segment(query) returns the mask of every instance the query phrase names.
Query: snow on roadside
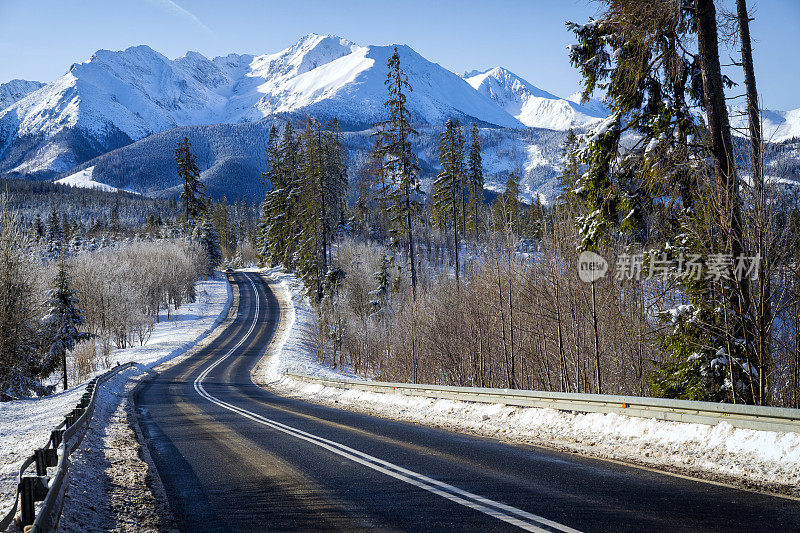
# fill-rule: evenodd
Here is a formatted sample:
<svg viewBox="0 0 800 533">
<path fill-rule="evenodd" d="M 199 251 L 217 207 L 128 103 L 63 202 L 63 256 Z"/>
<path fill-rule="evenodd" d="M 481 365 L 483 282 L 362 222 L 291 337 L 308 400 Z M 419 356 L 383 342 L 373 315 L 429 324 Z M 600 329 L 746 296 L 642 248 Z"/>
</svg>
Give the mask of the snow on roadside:
<svg viewBox="0 0 800 533">
<path fill-rule="evenodd" d="M 282 393 L 317 402 L 385 417 L 425 424 L 512 441 L 546 446 L 600 457 L 609 458 L 762 489 L 793 493 L 800 496 L 800 433 L 785 433 L 734 428 L 724 421 L 714 426 L 701 424 L 672 422 L 614 414 L 565 412 L 551 409 L 517 407 L 334 388 L 300 381 L 282 375 L 286 371 L 323 377 L 354 377 L 319 365 L 308 349 L 313 312 L 295 277 L 270 269 L 270 274 L 285 292 L 283 298 L 293 304 L 289 314 L 289 324 L 260 370 L 259 378 Z"/>
<path fill-rule="evenodd" d="M 360 379 L 356 374 L 339 372 L 318 363 L 311 349 L 311 335 L 314 311 L 305 295 L 302 283 L 293 275 L 285 273 L 278 268 L 262 269 L 284 293 L 276 293 L 282 308 L 286 310 L 285 322 L 280 325 L 270 357 L 256 371 L 259 378 L 267 383 L 273 383 L 281 380 L 286 372 L 323 377 L 344 377 Z"/>
<path fill-rule="evenodd" d="M 215 278 L 199 282 L 196 286 L 197 297 L 195 303 L 185 304 L 171 314 L 169 321 L 163 319 L 156 325 L 148 342 L 144 345 L 112 352 L 110 358 L 115 364 L 135 361 L 142 365 L 125 371 L 102 388 L 112 391 L 110 398 L 123 398 L 122 390 L 131 377 L 142 375 L 149 369 L 184 353 L 209 332 L 224 318 L 228 308 L 231 290 L 224 276 L 218 274 Z M 12 507 L 19 466 L 32 452 L 34 448 L 43 446 L 47 441 L 51 430 L 77 403 L 85 388 L 85 382 L 64 392 L 37 399 L 27 399 L 0 403 L 0 517 Z M 108 430 L 93 421 L 90 432 L 96 429 L 103 432 Z M 78 462 L 83 451 L 83 444 L 76 455 Z M 106 406 L 113 411 L 117 406 Z"/>
</svg>

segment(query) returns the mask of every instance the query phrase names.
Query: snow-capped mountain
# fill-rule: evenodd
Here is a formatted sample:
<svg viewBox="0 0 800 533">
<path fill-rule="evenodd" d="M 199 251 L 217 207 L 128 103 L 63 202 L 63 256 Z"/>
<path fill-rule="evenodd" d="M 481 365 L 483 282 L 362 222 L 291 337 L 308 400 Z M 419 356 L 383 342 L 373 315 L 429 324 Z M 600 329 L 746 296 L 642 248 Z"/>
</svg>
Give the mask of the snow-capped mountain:
<svg viewBox="0 0 800 533">
<path fill-rule="evenodd" d="M 96 155 L 147 136 L 179 126 L 256 121 L 277 114 L 313 115 L 324 120 L 337 116 L 346 127 L 361 129 L 384 117 L 386 63 L 393 50 L 393 46 L 360 46 L 339 37 L 310 34 L 280 53 L 256 56 L 235 54 L 209 59 L 193 51 L 173 61 L 144 45 L 117 52 L 100 50 L 85 62 L 74 64 L 66 74 L 39 90 L 20 99 L 0 113 L 0 172 L 51 175 L 65 171 Z M 401 45 L 399 49 L 402 65 L 414 90 L 408 104 L 415 120 L 424 123 L 439 123 L 452 116 L 489 125 L 517 128 L 523 124 L 475 91 L 462 78 Z"/>
<path fill-rule="evenodd" d="M 235 54 L 209 59 L 194 51 L 172 60 L 144 45 L 115 52 L 100 49 L 87 61 L 73 64 L 65 74 L 49 84 L 16 80 L 0 86 L 0 175 L 39 178 L 64 177 L 94 166 L 88 178 L 114 186 L 152 195 L 175 185 L 172 151 L 178 139 L 189 135 L 204 166 L 204 175 L 223 193 L 243 194 L 242 180 L 261 175 L 267 127 L 292 118 L 302 122 L 308 114 L 324 121 L 337 117 L 345 131 L 351 133 L 354 158 L 368 150 L 371 124 L 385 118 L 386 64 L 395 46 L 362 46 L 338 37 L 309 34 L 279 53 L 260 55 Z M 532 195 L 553 180 L 559 164 L 560 144 L 567 128 L 588 126 L 607 115 L 606 107 L 595 99 L 580 105 L 579 96 L 560 98 L 501 68 L 459 76 L 400 44 L 401 65 L 413 87 L 407 103 L 423 134 L 417 146 L 424 171 L 435 174 L 439 128 L 447 118 L 459 117 L 465 125 L 476 121 L 488 143 L 484 159 L 500 185 L 506 172 L 523 169 L 522 191 Z M 800 134 L 800 110 L 765 113 L 765 138 L 775 141 Z"/>
<path fill-rule="evenodd" d="M 591 97 L 586 103 L 581 103 L 582 95 L 581 91 L 577 91 L 566 98 L 568 100 L 589 110 L 598 116 L 605 117 L 610 114 L 610 111 L 602 101 Z"/>
<path fill-rule="evenodd" d="M 26 96 L 44 86 L 46 84 L 36 81 L 16 79 L 0 84 L 0 111 L 12 105 Z"/>
<path fill-rule="evenodd" d="M 788 111 L 766 110 L 762 110 L 762 132 L 765 141 L 777 143 L 794 138 L 800 138 L 800 108 Z M 729 114 L 734 134 L 744 136 L 748 130 L 749 124 L 746 108 L 739 106 L 734 107 L 729 107 Z"/>
<path fill-rule="evenodd" d="M 526 126 L 559 130 L 566 130 L 572 127 L 581 127 L 592 123 L 607 115 L 600 109 L 585 107 L 573 101 L 561 98 L 538 88 L 501 66 L 482 72 L 472 72 L 465 76 L 468 83 L 479 92 L 492 100 L 500 107 L 516 118 Z"/>
</svg>

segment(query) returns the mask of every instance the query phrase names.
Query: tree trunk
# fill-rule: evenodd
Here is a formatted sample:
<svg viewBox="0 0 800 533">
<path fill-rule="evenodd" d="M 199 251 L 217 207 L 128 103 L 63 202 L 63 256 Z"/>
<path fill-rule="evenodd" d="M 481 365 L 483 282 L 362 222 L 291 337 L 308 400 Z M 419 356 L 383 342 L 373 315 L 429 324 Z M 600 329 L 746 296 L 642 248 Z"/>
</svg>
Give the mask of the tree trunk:
<svg viewBox="0 0 800 533">
<path fill-rule="evenodd" d="M 64 390 L 66 391 L 68 387 L 67 364 L 67 353 L 65 349 L 64 351 L 62 360 L 62 364 L 63 380 Z"/>
<path fill-rule="evenodd" d="M 734 259 L 743 256 L 744 247 L 742 213 L 729 119 L 727 111 L 719 55 L 716 12 L 713 0 L 695 0 L 695 14 L 698 37 L 699 65 L 702 77 L 704 104 L 709 132 L 716 184 L 722 200 L 722 216 L 723 230 L 729 227 L 727 239 L 730 254 Z M 741 279 L 734 282 L 736 286 L 730 293 L 730 304 L 735 313 L 737 323 L 733 325 L 732 338 L 745 338 L 745 354 L 749 335 L 746 325 L 746 317 L 752 301 L 749 279 Z"/>
<path fill-rule="evenodd" d="M 594 340 L 595 371 L 596 387 L 597 394 L 602 394 L 601 374 L 600 367 L 600 354 L 599 347 L 598 324 L 596 306 L 596 299 L 595 282 L 592 280 L 591 285 L 592 313 Z"/>
<path fill-rule="evenodd" d="M 747 10 L 746 0 L 736 0 L 740 35 L 742 62 L 746 92 L 750 139 L 751 162 L 757 229 L 757 248 L 756 252 L 760 259 L 758 267 L 758 329 L 757 333 L 758 387 L 759 403 L 763 403 L 765 394 L 765 367 L 771 356 L 771 326 L 772 320 L 770 271 L 768 262 L 770 254 L 767 249 L 767 231 L 766 194 L 764 180 L 763 157 L 763 138 L 752 52 L 749 24 L 750 20 Z"/>
</svg>

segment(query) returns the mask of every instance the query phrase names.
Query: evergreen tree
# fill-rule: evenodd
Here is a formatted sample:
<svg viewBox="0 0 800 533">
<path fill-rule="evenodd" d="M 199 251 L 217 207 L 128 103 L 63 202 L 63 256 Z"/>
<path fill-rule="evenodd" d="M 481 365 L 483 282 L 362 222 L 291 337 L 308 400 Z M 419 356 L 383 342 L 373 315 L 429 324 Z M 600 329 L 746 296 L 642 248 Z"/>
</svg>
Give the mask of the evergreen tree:
<svg viewBox="0 0 800 533">
<path fill-rule="evenodd" d="M 207 275 L 212 275 L 214 271 L 222 262 L 222 253 L 219 241 L 218 233 L 211 217 L 207 216 L 202 219 L 200 227 L 200 241 L 206 253 L 207 261 Z"/>
<path fill-rule="evenodd" d="M 384 254 L 381 257 L 380 271 L 374 272 L 373 277 L 379 285 L 374 290 L 369 292 L 369 296 L 371 297 L 370 304 L 372 308 L 371 318 L 379 320 L 383 319 L 392 312 L 389 303 L 389 297 L 392 287 L 390 270 L 393 266 L 393 259 Z"/>
<path fill-rule="evenodd" d="M 318 301 L 322 299 L 324 288 L 324 280 L 328 274 L 332 240 L 343 220 L 344 202 L 347 183 L 347 177 L 343 145 L 337 121 L 330 123 L 327 130 L 323 132 L 318 121 L 310 119 L 302 136 L 301 155 L 301 196 L 299 233 L 297 237 L 298 246 L 295 263 L 300 274 L 311 291 L 315 293 Z"/>
<path fill-rule="evenodd" d="M 301 155 L 302 145 L 300 136 L 296 135 L 290 123 L 287 123 L 279 148 L 280 154 L 282 175 L 281 180 L 284 184 L 284 194 L 285 200 L 283 230 L 283 240 L 278 244 L 282 246 L 281 256 L 283 265 L 292 270 L 297 269 L 296 258 L 296 253 L 299 243 L 297 239 L 301 232 L 304 221 L 302 217 L 303 187 L 301 171 Z"/>
<path fill-rule="evenodd" d="M 390 208 L 394 189 L 393 180 L 388 176 L 382 160 L 383 154 L 382 144 L 383 138 L 376 136 L 375 143 L 367 161 L 361 170 L 362 176 L 357 185 L 359 192 L 355 207 L 355 213 L 357 220 L 362 226 L 365 236 L 375 239 L 384 244 L 390 233 Z"/>
<path fill-rule="evenodd" d="M 200 180 L 200 171 L 194 155 L 191 151 L 191 144 L 187 136 L 181 141 L 175 151 L 175 157 L 178 177 L 183 182 L 183 190 L 180 197 L 183 200 L 186 218 L 190 227 L 197 223 L 206 211 L 206 205 L 204 193 L 204 186 Z"/>
<path fill-rule="evenodd" d="M 519 233 L 519 214 L 520 208 L 518 179 L 515 173 L 511 173 L 507 179 L 505 191 L 496 198 L 493 204 L 493 212 L 494 224 L 503 232 L 515 235 Z"/>
<path fill-rule="evenodd" d="M 459 241 L 458 236 L 459 216 L 463 211 L 463 191 L 466 177 L 463 173 L 464 164 L 463 139 L 458 121 L 447 120 L 445 130 L 440 137 L 440 171 L 433 185 L 433 200 L 434 220 L 440 230 L 444 230 L 449 220 L 452 225 L 455 255 L 455 273 L 456 281 L 459 281 Z"/>
<path fill-rule="evenodd" d="M 607 238 L 629 235 L 632 240 L 661 251 L 678 264 L 679 254 L 706 256 L 722 253 L 738 256 L 743 250 L 741 205 L 723 87 L 730 82 L 721 74 L 714 0 L 686 0 L 679 2 L 608 1 L 602 17 L 583 25 L 567 23 L 579 40 L 570 49 L 570 60 L 583 74 L 584 100 L 598 87 L 603 87 L 611 116 L 584 136 L 576 137 L 570 155 L 570 181 L 567 199 L 580 208 L 578 223 L 582 248 L 592 249 Z M 688 280 L 675 271 L 671 277 L 689 300 L 690 313 L 664 319 L 670 324 L 659 343 L 671 356 L 652 376 L 653 393 L 674 397 L 719 398 L 719 390 L 726 390 L 730 401 L 752 401 L 750 394 L 739 388 L 738 368 L 751 368 L 747 338 L 753 339 L 746 310 L 752 303 L 748 280 Z M 619 143 L 624 132 L 635 132 L 633 146 L 622 148 Z M 719 373 L 718 362 L 727 360 L 727 377 Z M 705 122 L 691 109 L 702 108 L 706 114 Z M 759 367 L 748 379 L 763 373 Z"/>
<path fill-rule="evenodd" d="M 413 223 L 415 214 L 419 209 L 418 199 L 422 194 L 419 188 L 418 174 L 420 170 L 410 140 L 419 133 L 411 127 L 411 114 L 407 107 L 405 91 L 413 91 L 406 75 L 400 65 L 399 53 L 396 46 L 387 66 L 389 70 L 385 84 L 390 95 L 384 105 L 389 112 L 391 118 L 377 124 L 381 143 L 377 145 L 381 151 L 379 155 L 385 172 L 394 182 L 394 189 L 391 198 L 391 219 L 398 235 L 403 233 L 407 242 L 413 295 L 416 295 L 417 277 L 415 259 Z"/>
<path fill-rule="evenodd" d="M 470 135 L 471 138 L 468 159 L 468 173 L 467 177 L 469 193 L 469 205 L 467 210 L 470 215 L 469 225 L 472 229 L 474 233 L 474 239 L 477 244 L 479 237 L 479 229 L 481 217 L 480 211 L 484 200 L 484 180 L 480 139 L 479 131 L 475 123 L 473 123 Z"/>
<path fill-rule="evenodd" d="M 45 239 L 46 243 L 45 255 L 48 260 L 55 260 L 60 258 L 64 252 L 64 237 L 55 208 L 53 208 L 48 220 Z"/>
<path fill-rule="evenodd" d="M 83 315 L 75 292 L 71 287 L 66 264 L 62 259 L 59 263 L 58 272 L 52 288 L 49 292 L 48 313 L 44 320 L 45 327 L 49 334 L 48 339 L 50 343 L 44 366 L 45 371 L 61 363 L 64 390 L 68 389 L 67 372 L 67 353 L 73 349 L 77 343 L 91 338 L 90 333 L 79 331 L 84 324 Z"/>
<path fill-rule="evenodd" d="M 39 212 L 37 212 L 35 216 L 34 224 L 35 236 L 37 242 L 41 242 L 44 237 L 45 237 L 46 233 L 45 227 L 43 223 Z"/>
<path fill-rule="evenodd" d="M 270 129 L 268 137 L 266 151 L 267 169 L 262 175 L 262 182 L 270 188 L 266 194 L 261 206 L 260 237 L 260 256 L 263 263 L 269 261 L 273 266 L 282 261 L 280 250 L 284 248 L 283 232 L 285 223 L 287 196 L 286 184 L 282 181 L 284 176 L 280 156 L 278 134 L 277 128 L 273 125 Z M 291 123 L 286 126 L 289 128 Z"/>
</svg>

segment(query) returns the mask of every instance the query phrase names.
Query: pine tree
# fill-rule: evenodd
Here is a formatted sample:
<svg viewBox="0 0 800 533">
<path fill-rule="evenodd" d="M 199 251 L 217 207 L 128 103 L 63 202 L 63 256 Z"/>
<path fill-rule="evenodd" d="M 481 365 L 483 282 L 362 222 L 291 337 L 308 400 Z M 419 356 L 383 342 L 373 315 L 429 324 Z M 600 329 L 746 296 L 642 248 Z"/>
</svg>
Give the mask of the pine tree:
<svg viewBox="0 0 800 533">
<path fill-rule="evenodd" d="M 79 331 L 84 324 L 82 310 L 78 307 L 79 302 L 71 285 L 66 264 L 62 259 L 59 263 L 58 272 L 51 289 L 48 294 L 49 298 L 48 304 L 49 310 L 44 320 L 45 327 L 49 334 L 48 339 L 50 346 L 46 357 L 44 366 L 46 369 L 61 363 L 64 390 L 68 389 L 67 370 L 67 353 L 73 349 L 77 343 L 90 339 L 91 335 L 87 332 Z"/>
<path fill-rule="evenodd" d="M 743 250 L 742 212 L 724 90 L 729 81 L 721 74 L 714 0 L 687 0 L 680 2 L 609 1 L 601 18 L 582 25 L 567 23 L 579 41 L 570 47 L 571 63 L 582 71 L 585 99 L 598 87 L 604 88 L 611 116 L 584 136 L 577 137 L 571 156 L 575 180 L 568 196 L 582 211 L 577 221 L 583 248 L 591 250 L 606 239 L 629 235 L 628 239 L 661 251 L 675 261 L 679 253 L 704 255 L 723 253 L 737 257 Z M 723 389 L 731 401 L 752 401 L 751 395 L 740 389 L 736 368 L 750 368 L 752 330 L 745 310 L 753 304 L 748 280 L 687 280 L 674 271 L 672 279 L 688 298 L 691 320 L 682 314 L 673 321 L 670 315 L 662 318 L 669 324 L 659 343 L 670 355 L 652 377 L 653 392 L 674 397 L 717 398 Z M 623 133 L 636 132 L 634 146 L 620 147 Z M 720 374 L 717 365 L 723 358 L 728 362 L 727 377 Z M 706 112 L 705 122 L 692 110 L 699 107 Z"/>
<path fill-rule="evenodd" d="M 417 198 L 421 196 L 418 177 L 420 170 L 410 140 L 419 133 L 411 127 L 411 114 L 407 107 L 405 91 L 413 91 L 406 75 L 400 65 L 399 53 L 396 46 L 387 66 L 389 70 L 385 84 L 390 95 L 384 105 L 389 112 L 391 118 L 377 124 L 378 130 L 377 134 L 381 139 L 379 155 L 385 172 L 394 182 L 395 189 L 392 194 L 391 219 L 398 234 L 405 234 L 410 264 L 412 292 L 416 298 L 417 279 L 414 244 L 414 217 L 419 208 Z"/>
<path fill-rule="evenodd" d="M 175 157 L 178 177 L 183 182 L 183 190 L 180 197 L 183 200 L 187 224 L 191 227 L 196 224 L 206 211 L 206 205 L 204 193 L 204 186 L 200 180 L 200 171 L 194 155 L 191 151 L 191 144 L 187 136 L 181 141 L 175 151 Z"/>
<path fill-rule="evenodd" d="M 392 232 L 390 221 L 390 208 L 395 187 L 391 178 L 387 173 L 382 160 L 383 155 L 382 140 L 381 136 L 376 136 L 373 148 L 366 163 L 361 169 L 362 176 L 357 185 L 359 192 L 355 207 L 355 215 L 358 223 L 362 226 L 365 236 L 380 241 L 383 245 Z"/>
<path fill-rule="evenodd" d="M 433 185 L 433 201 L 434 219 L 440 230 L 444 230 L 448 222 L 452 225 L 454 243 L 455 263 L 455 276 L 458 283 L 459 277 L 459 248 L 458 229 L 460 220 L 459 216 L 463 211 L 463 194 L 465 178 L 463 171 L 464 167 L 463 138 L 458 121 L 447 120 L 445 130 L 440 137 L 440 171 Z"/>
<path fill-rule="evenodd" d="M 45 239 L 46 243 L 45 255 L 47 259 L 52 261 L 58 259 L 63 255 L 65 246 L 64 241 L 64 236 L 55 209 L 54 207 L 48 220 Z"/>
<path fill-rule="evenodd" d="M 472 229 L 474 233 L 474 239 L 477 244 L 479 237 L 479 229 L 481 217 L 480 210 L 483 205 L 484 197 L 483 191 L 484 187 L 484 180 L 480 139 L 479 131 L 475 123 L 473 123 L 470 136 L 471 137 L 470 148 L 468 158 L 468 174 L 467 178 L 469 193 L 469 205 L 468 210 L 470 214 L 470 220 L 469 225 Z"/>
<path fill-rule="evenodd" d="M 322 142 L 322 134 L 319 122 L 310 117 L 301 138 L 300 165 L 300 197 L 299 209 L 296 213 L 299 219 L 296 227 L 300 230 L 295 235 L 297 246 L 294 263 L 310 294 L 314 294 L 317 303 L 323 299 L 323 279 L 325 272 L 327 238 L 324 221 L 327 217 L 325 198 L 323 191 L 326 170 Z"/>
<path fill-rule="evenodd" d="M 200 227 L 200 241 L 206 253 L 207 263 L 207 275 L 212 275 L 214 271 L 222 262 L 222 253 L 219 241 L 218 233 L 211 217 L 207 216 L 202 219 Z"/>
<path fill-rule="evenodd" d="M 282 261 L 280 251 L 283 246 L 283 227 L 285 223 L 286 207 L 287 202 L 285 184 L 283 180 L 284 175 L 281 163 L 277 128 L 273 125 L 270 129 L 266 146 L 267 169 L 262 175 L 262 183 L 266 185 L 271 189 L 266 193 L 261 207 L 260 236 L 260 256 L 263 263 L 269 260 L 270 264 L 275 265 Z"/>
<path fill-rule="evenodd" d="M 495 199 L 493 206 L 493 216 L 495 225 L 502 231 L 511 235 L 515 235 L 519 233 L 519 215 L 520 207 L 518 178 L 515 173 L 511 173 L 507 179 L 505 191 Z"/>
<path fill-rule="evenodd" d="M 299 136 L 295 135 L 291 122 L 286 125 L 279 147 L 280 164 L 280 181 L 282 189 L 279 195 L 284 201 L 282 214 L 278 212 L 278 217 L 283 219 L 279 224 L 280 237 L 277 243 L 277 254 L 281 263 L 289 270 L 297 269 L 296 254 L 298 244 L 297 237 L 301 232 L 303 221 L 301 216 L 302 208 L 302 179 L 300 171 L 301 157 L 301 144 Z"/>
<path fill-rule="evenodd" d="M 331 243 L 343 220 L 344 204 L 347 182 L 347 177 L 343 146 L 340 132 L 336 120 L 329 124 L 326 131 L 322 131 L 319 122 L 310 118 L 301 140 L 301 194 L 299 234 L 296 261 L 298 271 L 311 291 L 316 294 L 317 302 L 322 299 L 325 285 L 324 280 L 328 274 L 330 262 Z"/>
<path fill-rule="evenodd" d="M 41 242 L 46 235 L 46 231 L 39 212 L 37 212 L 35 216 L 34 224 L 35 236 L 37 242 Z"/>
<path fill-rule="evenodd" d="M 378 320 L 384 319 L 391 311 L 389 304 L 389 297 L 392 287 L 390 270 L 393 265 L 393 259 L 384 254 L 381 257 L 380 271 L 374 272 L 373 277 L 379 285 L 374 290 L 369 292 L 369 296 L 371 297 L 370 304 L 372 308 L 371 318 Z"/>
</svg>

